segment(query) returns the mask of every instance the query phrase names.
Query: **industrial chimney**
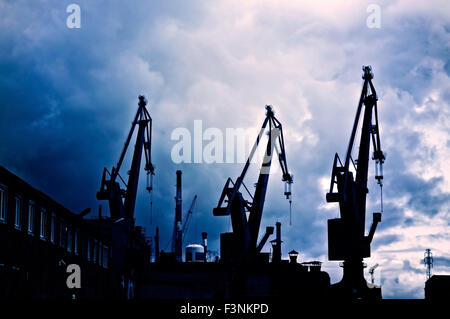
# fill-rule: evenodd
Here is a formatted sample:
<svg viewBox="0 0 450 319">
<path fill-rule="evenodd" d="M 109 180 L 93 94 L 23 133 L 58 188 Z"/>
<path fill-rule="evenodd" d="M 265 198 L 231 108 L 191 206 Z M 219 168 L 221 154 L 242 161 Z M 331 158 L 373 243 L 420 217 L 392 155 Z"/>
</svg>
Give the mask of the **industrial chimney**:
<svg viewBox="0 0 450 319">
<path fill-rule="evenodd" d="M 273 247 L 273 251 L 272 262 L 281 262 L 281 242 L 282 244 L 281 237 L 281 224 L 282 223 L 278 222 L 276 224 L 276 239 L 271 241 L 272 247 Z"/>
<path fill-rule="evenodd" d="M 176 173 L 177 178 L 176 181 L 176 193 L 175 202 L 176 206 L 175 211 L 175 216 L 173 236 L 172 245 L 172 251 L 174 254 L 177 262 L 182 262 L 182 194 L 181 177 L 182 173 L 181 170 L 177 170 Z"/>
</svg>

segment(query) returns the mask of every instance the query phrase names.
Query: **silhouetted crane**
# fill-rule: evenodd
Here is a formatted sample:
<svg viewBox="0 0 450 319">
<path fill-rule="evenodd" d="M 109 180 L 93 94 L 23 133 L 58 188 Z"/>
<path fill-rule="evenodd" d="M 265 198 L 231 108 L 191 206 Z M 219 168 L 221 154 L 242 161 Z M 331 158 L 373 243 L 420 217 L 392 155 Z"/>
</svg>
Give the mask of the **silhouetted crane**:
<svg viewBox="0 0 450 319">
<path fill-rule="evenodd" d="M 111 217 L 116 219 L 123 218 L 130 220 L 134 218 L 134 211 L 135 207 L 142 153 L 144 149 L 146 164 L 144 169 L 147 173 L 147 189 L 150 193 L 152 189 L 152 181 L 154 173 L 154 168 L 151 162 L 151 138 L 152 120 L 146 106 L 145 96 L 139 96 L 138 109 L 122 151 L 117 165 L 112 167 L 111 172 L 104 167 L 100 189 L 97 193 L 97 199 L 102 200 L 108 200 L 109 204 Z M 125 183 L 119 172 L 136 125 L 138 125 L 138 129 L 131 167 L 129 171 L 128 183 Z M 117 177 L 124 183 L 125 189 L 121 188 L 119 183 Z"/>
<path fill-rule="evenodd" d="M 185 237 L 185 235 L 189 227 L 190 218 L 192 215 L 194 208 L 196 204 L 197 199 L 197 195 L 195 195 L 193 200 L 184 220 L 184 222 L 181 230 L 182 236 L 183 241 Z"/>
<path fill-rule="evenodd" d="M 275 118 L 273 109 L 270 105 L 266 105 L 266 117 L 262 125 L 261 129 L 241 174 L 234 184 L 230 177 L 228 178 L 224 187 L 217 206 L 213 211 L 213 216 L 224 216 L 231 215 L 231 220 L 233 232 L 229 237 L 231 239 L 228 245 L 233 252 L 233 259 L 239 262 L 248 260 L 255 256 L 264 245 L 264 242 L 257 245 L 259 231 L 267 188 L 274 147 L 276 150 L 282 171 L 282 180 L 286 183 L 285 194 L 286 198 L 290 200 L 293 178 L 288 170 L 285 151 L 282 127 L 281 123 Z M 244 183 L 244 179 L 253 157 L 266 128 L 268 124 L 268 140 L 265 154 L 253 197 L 250 193 Z M 268 227 L 266 234 L 261 241 L 267 241 L 268 237 L 273 231 L 273 227 Z M 242 185 L 251 198 L 251 201 L 245 199 L 241 192 Z M 222 241 L 221 246 L 226 245 Z M 246 214 L 248 212 L 248 219 Z"/>
<path fill-rule="evenodd" d="M 376 92 L 372 82 L 373 74 L 370 66 L 363 66 L 363 73 L 364 82 L 348 147 L 344 165 L 343 166 L 338 154 L 335 155 L 332 172 L 330 191 L 326 195 L 327 202 L 339 202 L 340 218 L 328 220 L 328 234 L 329 260 L 343 260 L 344 275 L 342 281 L 336 286 L 343 289 L 338 295 L 342 297 L 355 298 L 365 298 L 375 293 L 374 291 L 369 292 L 363 273 L 363 258 L 370 257 L 370 247 L 377 225 L 381 220 L 381 212 L 373 213 L 373 222 L 368 235 L 365 237 L 366 198 L 368 191 L 367 185 L 370 144 L 372 140 L 374 150 L 372 159 L 376 161 L 376 171 L 375 178 L 381 188 L 383 177 L 382 166 L 386 157 L 381 149 L 379 129 Z M 360 141 L 358 159 L 354 162 L 351 155 L 359 120 L 364 105 L 364 113 Z M 355 178 L 350 168 L 351 163 L 357 172 Z M 371 123 L 374 116 L 376 123 Z M 333 188 L 337 184 L 337 191 Z"/>
<path fill-rule="evenodd" d="M 134 212 L 135 208 L 142 154 L 143 150 L 145 155 L 146 163 L 144 168 L 147 173 L 147 191 L 152 192 L 152 180 L 154 173 L 154 168 L 151 162 L 151 136 L 152 120 L 149 113 L 146 108 L 145 96 L 139 96 L 138 109 L 120 156 L 117 166 L 113 166 L 110 173 L 105 167 L 103 171 L 100 189 L 97 193 L 97 200 L 108 200 L 109 204 L 111 219 L 110 228 L 112 239 L 112 250 L 115 257 L 112 260 L 112 268 L 116 270 L 113 275 L 117 278 L 117 282 L 121 282 L 130 281 L 129 287 L 133 287 L 137 274 L 148 259 L 143 248 L 145 244 L 139 241 L 142 229 L 135 226 Z M 127 183 L 124 181 L 119 172 L 134 131 L 136 126 L 138 126 L 135 146 Z M 124 184 L 125 188 L 121 188 L 117 178 Z M 140 260 L 143 264 L 137 264 L 136 260 Z M 123 285 L 119 284 L 120 289 L 125 289 Z"/>
<path fill-rule="evenodd" d="M 368 271 L 371 276 L 371 282 L 373 285 L 375 281 L 374 274 L 374 273 L 377 267 L 379 267 L 379 264 L 378 263 L 376 264 L 370 268 L 369 267 L 369 271 Z"/>
</svg>

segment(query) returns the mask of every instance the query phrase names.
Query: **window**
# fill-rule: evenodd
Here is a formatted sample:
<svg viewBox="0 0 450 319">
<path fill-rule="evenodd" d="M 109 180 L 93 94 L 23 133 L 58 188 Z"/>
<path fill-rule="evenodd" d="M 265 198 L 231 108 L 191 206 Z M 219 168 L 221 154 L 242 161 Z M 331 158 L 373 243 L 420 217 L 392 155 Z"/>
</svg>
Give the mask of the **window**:
<svg viewBox="0 0 450 319">
<path fill-rule="evenodd" d="M 78 229 L 75 229 L 74 234 L 74 252 L 77 256 L 78 254 Z"/>
<path fill-rule="evenodd" d="M 47 214 L 45 210 L 46 209 L 41 209 L 40 214 L 40 237 L 43 241 L 44 240 L 46 239 L 47 223 Z"/>
<path fill-rule="evenodd" d="M 94 239 L 93 252 L 93 262 L 96 263 L 97 263 L 97 240 Z"/>
<path fill-rule="evenodd" d="M 101 267 L 102 265 L 102 260 L 103 262 L 102 255 L 103 250 L 102 246 L 103 248 L 102 242 L 99 242 L 98 251 L 98 262 Z"/>
<path fill-rule="evenodd" d="M 14 226 L 15 228 L 20 230 L 21 229 L 22 211 L 22 202 L 21 198 L 16 196 L 15 199 L 15 209 Z"/>
<path fill-rule="evenodd" d="M 52 243 L 55 243 L 55 230 L 56 222 L 56 218 L 54 213 L 52 213 L 51 216 L 50 233 L 50 239 Z"/>
<path fill-rule="evenodd" d="M 7 193 L 5 188 L 1 186 L 0 187 L 0 222 L 6 222 L 6 213 L 7 205 L 6 207 L 7 197 Z"/>
<path fill-rule="evenodd" d="M 70 252 L 72 251 L 72 231 L 69 227 L 66 229 L 67 235 L 67 251 Z"/>
<path fill-rule="evenodd" d="M 88 261 L 91 261 L 92 257 L 91 259 L 91 240 L 92 239 L 88 238 L 87 243 L 87 257 Z"/>
<path fill-rule="evenodd" d="M 67 231 L 64 220 L 60 220 L 60 238 L 59 242 L 61 247 L 65 248 L 66 246 L 67 235 Z"/>
<path fill-rule="evenodd" d="M 35 229 L 34 230 L 35 213 L 36 207 L 34 203 L 35 202 L 30 201 L 29 203 L 28 218 L 28 232 L 31 234 L 33 234 Z"/>
<path fill-rule="evenodd" d="M 103 246 L 103 263 L 102 263 L 104 268 L 108 268 L 108 262 L 109 248 L 107 246 Z"/>
<path fill-rule="evenodd" d="M 127 280 L 127 284 L 128 288 L 127 293 L 127 299 L 134 299 L 134 282 L 131 280 Z"/>
</svg>

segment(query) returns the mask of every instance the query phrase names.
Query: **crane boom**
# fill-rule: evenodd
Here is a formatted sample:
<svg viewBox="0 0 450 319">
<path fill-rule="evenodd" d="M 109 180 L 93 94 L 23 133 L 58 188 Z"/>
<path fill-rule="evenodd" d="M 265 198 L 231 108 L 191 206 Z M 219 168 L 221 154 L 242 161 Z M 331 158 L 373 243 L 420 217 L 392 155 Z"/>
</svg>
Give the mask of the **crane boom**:
<svg viewBox="0 0 450 319">
<path fill-rule="evenodd" d="M 186 215 L 184 223 L 182 227 L 182 235 L 184 240 L 184 236 L 188 228 L 189 223 L 191 215 L 192 215 L 196 202 L 197 198 L 197 195 L 195 195 L 190 207 Z"/>
</svg>

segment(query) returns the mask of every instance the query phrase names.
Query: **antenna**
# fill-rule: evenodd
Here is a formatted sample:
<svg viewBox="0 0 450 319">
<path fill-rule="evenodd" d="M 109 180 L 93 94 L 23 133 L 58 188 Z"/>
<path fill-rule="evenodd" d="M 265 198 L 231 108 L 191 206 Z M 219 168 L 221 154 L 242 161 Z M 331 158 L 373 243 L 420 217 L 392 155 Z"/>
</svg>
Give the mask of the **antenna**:
<svg viewBox="0 0 450 319">
<path fill-rule="evenodd" d="M 426 276 L 427 274 L 427 280 L 431 278 L 432 274 L 433 262 L 433 258 L 432 256 L 431 249 L 426 249 L 426 250 L 424 254 L 424 263 L 427 269 Z"/>
</svg>

